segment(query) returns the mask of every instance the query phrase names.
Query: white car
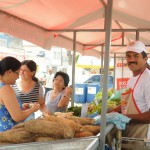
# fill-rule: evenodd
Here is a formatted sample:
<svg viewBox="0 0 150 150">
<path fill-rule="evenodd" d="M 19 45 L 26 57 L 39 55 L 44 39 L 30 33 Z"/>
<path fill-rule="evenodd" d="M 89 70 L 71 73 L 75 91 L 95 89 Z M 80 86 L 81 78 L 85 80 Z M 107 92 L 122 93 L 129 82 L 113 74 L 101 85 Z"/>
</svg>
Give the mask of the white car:
<svg viewBox="0 0 150 150">
<path fill-rule="evenodd" d="M 102 79 L 103 80 L 103 75 L 97 74 L 90 74 L 88 75 L 84 75 L 79 77 L 80 79 L 81 80 L 76 80 L 75 84 L 76 83 L 82 83 L 80 84 L 84 83 L 91 84 L 95 84 L 100 85 L 100 82 Z M 113 76 L 109 75 L 108 78 L 108 88 L 112 88 L 113 86 Z M 101 85 L 103 82 L 103 81 L 102 81 Z"/>
</svg>

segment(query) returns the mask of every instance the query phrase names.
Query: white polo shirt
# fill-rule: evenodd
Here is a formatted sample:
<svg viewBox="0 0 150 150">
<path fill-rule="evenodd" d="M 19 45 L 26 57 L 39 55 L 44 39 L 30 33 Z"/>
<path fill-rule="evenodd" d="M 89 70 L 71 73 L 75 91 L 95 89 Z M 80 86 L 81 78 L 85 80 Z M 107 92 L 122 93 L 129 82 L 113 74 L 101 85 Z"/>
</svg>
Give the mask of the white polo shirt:
<svg viewBox="0 0 150 150">
<path fill-rule="evenodd" d="M 150 70 L 146 69 L 142 74 L 134 90 L 134 94 L 133 92 L 134 98 L 139 109 L 142 113 L 145 112 L 149 111 L 150 107 Z M 128 82 L 127 84 L 127 88 L 130 88 L 131 86 L 132 90 L 134 86 L 139 76 L 139 75 L 135 77 L 131 77 Z M 149 124 L 148 135 L 147 133 L 147 138 L 150 138 L 150 126 Z"/>
</svg>

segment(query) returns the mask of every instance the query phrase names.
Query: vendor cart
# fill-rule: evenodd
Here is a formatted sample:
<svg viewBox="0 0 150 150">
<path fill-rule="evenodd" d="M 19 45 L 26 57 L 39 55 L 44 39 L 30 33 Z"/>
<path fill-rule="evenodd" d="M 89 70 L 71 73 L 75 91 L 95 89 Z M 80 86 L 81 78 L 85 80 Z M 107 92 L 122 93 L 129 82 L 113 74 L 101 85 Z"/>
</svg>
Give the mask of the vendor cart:
<svg viewBox="0 0 150 150">
<path fill-rule="evenodd" d="M 123 137 L 122 134 L 122 130 L 117 130 L 117 134 L 114 144 L 115 144 L 115 148 L 112 150 L 150 150 L 150 139 L 137 138 Z"/>
<path fill-rule="evenodd" d="M 122 145 L 121 143 L 122 146 L 121 147 L 128 150 L 136 150 L 134 149 L 139 150 L 150 150 L 150 140 L 146 139 L 136 138 L 122 137 Z"/>
</svg>

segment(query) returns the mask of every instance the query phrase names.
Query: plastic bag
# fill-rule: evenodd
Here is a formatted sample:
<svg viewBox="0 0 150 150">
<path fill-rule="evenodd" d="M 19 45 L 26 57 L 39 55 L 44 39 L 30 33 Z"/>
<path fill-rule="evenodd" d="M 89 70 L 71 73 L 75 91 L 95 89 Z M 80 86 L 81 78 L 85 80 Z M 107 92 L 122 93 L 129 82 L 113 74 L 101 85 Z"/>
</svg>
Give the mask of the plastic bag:
<svg viewBox="0 0 150 150">
<path fill-rule="evenodd" d="M 112 100 L 121 99 L 121 94 L 123 93 L 124 89 L 120 89 L 122 90 L 118 90 L 114 92 L 108 100 Z"/>
<path fill-rule="evenodd" d="M 129 118 L 126 116 L 116 112 L 114 112 L 106 114 L 106 123 L 111 123 L 115 124 L 116 128 L 118 129 L 125 130 L 126 124 L 127 122 L 128 124 L 131 119 L 132 118 Z M 97 115 L 99 116 L 94 117 L 95 121 L 95 125 L 100 125 L 101 123 L 101 115 Z"/>
<path fill-rule="evenodd" d="M 93 118 L 99 115 L 99 113 L 97 112 L 95 112 L 93 113 L 89 115 L 88 114 L 88 118 Z"/>
</svg>

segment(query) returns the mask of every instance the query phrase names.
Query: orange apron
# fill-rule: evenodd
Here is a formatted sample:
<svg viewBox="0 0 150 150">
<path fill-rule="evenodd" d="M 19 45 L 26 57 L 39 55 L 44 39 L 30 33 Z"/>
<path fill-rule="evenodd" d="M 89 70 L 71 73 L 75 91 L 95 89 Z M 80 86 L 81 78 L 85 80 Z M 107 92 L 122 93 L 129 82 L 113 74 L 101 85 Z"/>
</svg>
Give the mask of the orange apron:
<svg viewBox="0 0 150 150">
<path fill-rule="evenodd" d="M 147 136 L 149 124 L 141 124 L 129 123 L 131 124 L 127 125 L 125 131 L 124 130 L 123 135 L 124 137 L 139 138 L 147 138 Z M 137 80 L 133 88 L 133 90 L 128 91 L 130 92 L 122 93 L 121 97 L 121 101 L 123 101 L 123 103 L 126 102 L 126 109 L 125 113 L 128 114 L 140 114 L 141 112 L 138 107 L 136 103 L 133 95 L 134 91 L 135 88 L 142 74 L 141 73 Z"/>
</svg>

